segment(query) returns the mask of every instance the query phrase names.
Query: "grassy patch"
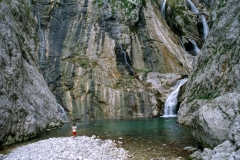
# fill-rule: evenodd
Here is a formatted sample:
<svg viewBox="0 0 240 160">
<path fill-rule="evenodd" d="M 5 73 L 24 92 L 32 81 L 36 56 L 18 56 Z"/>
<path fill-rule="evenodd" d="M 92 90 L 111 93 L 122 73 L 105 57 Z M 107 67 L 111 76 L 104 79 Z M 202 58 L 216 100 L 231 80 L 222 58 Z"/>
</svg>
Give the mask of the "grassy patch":
<svg viewBox="0 0 240 160">
<path fill-rule="evenodd" d="M 220 51 L 220 55 L 226 54 L 225 53 L 229 50 L 226 48 L 222 48 L 224 49 Z"/>
<path fill-rule="evenodd" d="M 220 7 L 224 7 L 225 6 L 227 1 L 225 0 L 220 0 Z"/>
<path fill-rule="evenodd" d="M 86 60 L 81 60 L 79 63 L 80 66 L 82 67 L 86 67 L 88 63 L 87 62 Z"/>
<path fill-rule="evenodd" d="M 197 99 L 202 99 L 211 100 L 215 98 L 220 96 L 220 94 L 218 93 L 214 94 L 202 94 L 198 95 Z"/>
<path fill-rule="evenodd" d="M 212 54 L 215 55 L 217 53 L 218 49 L 218 47 L 217 47 L 213 50 Z"/>
<path fill-rule="evenodd" d="M 99 8 L 103 6 L 104 3 L 101 1 L 98 3 L 98 6 Z"/>
</svg>

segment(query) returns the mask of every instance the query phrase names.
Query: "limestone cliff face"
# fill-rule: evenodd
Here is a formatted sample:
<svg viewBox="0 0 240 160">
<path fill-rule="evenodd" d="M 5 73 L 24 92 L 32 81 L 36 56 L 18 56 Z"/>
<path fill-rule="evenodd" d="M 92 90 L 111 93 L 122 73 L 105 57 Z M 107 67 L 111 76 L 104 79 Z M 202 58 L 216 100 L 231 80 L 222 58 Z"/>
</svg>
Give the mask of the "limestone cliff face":
<svg viewBox="0 0 240 160">
<path fill-rule="evenodd" d="M 239 24 L 240 12 L 239 14 L 240 4 L 238 0 L 230 0 L 228 1 L 222 1 L 217 3 L 215 8 L 212 13 L 211 19 L 213 23 L 212 28 L 203 47 L 202 51 L 193 65 L 194 68 L 186 88 L 186 98 L 180 107 L 178 121 L 191 126 L 193 130 L 194 135 L 201 144 L 205 147 L 210 147 L 212 148 L 226 140 L 231 140 L 223 144 L 227 146 L 235 146 L 232 152 L 240 147 L 240 120 L 239 116 L 240 106 L 240 89 L 239 85 L 240 75 L 240 63 L 239 65 L 240 57 L 239 55 L 240 51 L 240 28 Z"/>
<path fill-rule="evenodd" d="M 77 120 L 112 119 L 120 118 L 147 117 L 159 116 L 163 108 L 163 103 L 168 92 L 167 91 L 176 80 L 190 73 L 193 56 L 184 50 L 178 38 L 172 33 L 167 24 L 160 14 L 159 6 L 149 0 L 143 1 L 124 1 L 106 0 L 102 1 L 94 0 L 71 0 L 67 1 L 35 0 L 33 3 L 35 15 L 39 22 L 38 26 L 39 40 L 39 64 L 44 77 L 53 93 L 56 97 L 58 102 L 65 107 L 72 119 Z"/>
<path fill-rule="evenodd" d="M 49 90 L 46 83 L 38 70 L 37 63 L 37 54 L 36 50 L 37 42 L 37 38 L 35 32 L 35 22 L 31 10 L 29 0 L 19 2 L 14 0 L 10 0 L 6 1 L 0 1 L 0 70 L 0 114 L 1 112 L 0 121 L 0 148 L 16 142 L 26 140 L 37 135 L 48 126 L 59 124 L 62 120 L 60 109 L 54 97 Z"/>
</svg>

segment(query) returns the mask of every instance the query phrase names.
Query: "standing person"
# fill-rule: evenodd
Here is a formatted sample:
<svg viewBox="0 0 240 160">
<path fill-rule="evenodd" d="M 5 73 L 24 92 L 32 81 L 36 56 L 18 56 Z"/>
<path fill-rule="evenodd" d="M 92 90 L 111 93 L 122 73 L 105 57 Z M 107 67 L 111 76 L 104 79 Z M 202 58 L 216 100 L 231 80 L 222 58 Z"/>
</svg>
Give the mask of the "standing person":
<svg viewBox="0 0 240 160">
<path fill-rule="evenodd" d="M 77 127 L 75 123 L 74 123 L 72 127 L 72 134 L 75 139 L 77 132 Z"/>
</svg>

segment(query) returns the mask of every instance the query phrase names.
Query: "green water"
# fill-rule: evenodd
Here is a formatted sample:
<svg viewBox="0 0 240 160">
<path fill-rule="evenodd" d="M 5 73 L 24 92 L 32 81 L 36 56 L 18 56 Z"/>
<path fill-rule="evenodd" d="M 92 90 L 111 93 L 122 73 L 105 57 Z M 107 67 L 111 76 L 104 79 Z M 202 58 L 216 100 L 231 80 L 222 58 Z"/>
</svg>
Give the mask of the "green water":
<svg viewBox="0 0 240 160">
<path fill-rule="evenodd" d="M 78 128 L 77 131 L 77 135 L 80 136 L 84 135 L 89 136 L 95 135 L 100 137 L 102 139 L 111 139 L 117 142 L 119 137 L 124 138 L 121 140 L 119 140 L 123 142 L 122 147 L 130 152 L 128 153 L 135 157 L 130 159 L 147 159 L 165 157 L 166 160 L 171 159 L 176 159 L 180 157 L 183 159 L 187 159 L 189 153 L 182 149 L 187 146 L 191 146 L 196 147 L 197 143 L 192 136 L 189 128 L 180 124 L 176 123 L 177 118 L 155 118 L 153 119 L 148 119 L 126 120 L 115 120 L 103 121 L 84 123 L 80 122 L 76 122 Z M 71 129 L 73 122 L 64 124 L 62 128 L 47 131 L 41 135 L 42 136 L 36 140 L 43 139 L 54 137 L 62 137 L 71 136 Z"/>
</svg>

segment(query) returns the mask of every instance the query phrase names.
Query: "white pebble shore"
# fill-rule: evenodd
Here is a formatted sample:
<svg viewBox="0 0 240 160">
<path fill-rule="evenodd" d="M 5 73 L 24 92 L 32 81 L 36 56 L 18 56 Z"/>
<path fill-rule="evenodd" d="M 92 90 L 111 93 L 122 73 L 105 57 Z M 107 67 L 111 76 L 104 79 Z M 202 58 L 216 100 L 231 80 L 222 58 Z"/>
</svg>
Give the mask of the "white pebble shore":
<svg viewBox="0 0 240 160">
<path fill-rule="evenodd" d="M 48 139 L 22 146 L 15 149 L 4 158 L 4 160 L 61 160 L 65 159 L 70 160 L 124 160 L 128 159 L 128 155 L 126 151 L 122 148 L 117 147 L 115 143 L 111 140 L 106 140 L 104 141 L 100 139 L 95 139 L 95 136 L 91 137 L 82 136 L 78 136 L 74 138 L 73 137 L 53 138 Z"/>
</svg>

